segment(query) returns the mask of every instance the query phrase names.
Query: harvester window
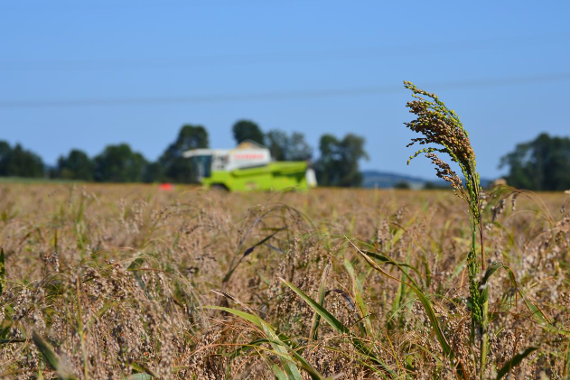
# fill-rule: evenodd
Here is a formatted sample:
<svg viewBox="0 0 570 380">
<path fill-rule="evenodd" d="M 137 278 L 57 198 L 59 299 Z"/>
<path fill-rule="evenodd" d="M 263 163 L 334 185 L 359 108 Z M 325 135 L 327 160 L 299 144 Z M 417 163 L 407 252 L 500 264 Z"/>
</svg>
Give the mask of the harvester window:
<svg viewBox="0 0 570 380">
<path fill-rule="evenodd" d="M 211 177 L 212 155 L 204 155 L 202 156 L 197 156 L 193 157 L 193 162 L 196 173 L 198 179 L 207 178 Z"/>
<path fill-rule="evenodd" d="M 228 163 L 229 160 L 228 155 L 216 155 L 218 156 L 214 156 L 214 159 L 212 165 L 212 170 L 214 170 L 221 171 L 226 170 Z"/>
</svg>

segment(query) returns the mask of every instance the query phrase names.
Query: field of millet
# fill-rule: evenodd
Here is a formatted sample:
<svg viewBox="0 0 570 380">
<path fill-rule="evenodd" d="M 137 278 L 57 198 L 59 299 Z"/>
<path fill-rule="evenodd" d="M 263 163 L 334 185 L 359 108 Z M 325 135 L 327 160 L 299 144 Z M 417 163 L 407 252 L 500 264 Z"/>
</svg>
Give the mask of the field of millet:
<svg viewBox="0 0 570 380">
<path fill-rule="evenodd" d="M 423 379 L 482 378 L 567 379 L 570 373 L 570 194 L 520 193 L 504 187 L 487 192 L 482 213 L 485 253 L 480 288 L 488 290 L 488 349 L 485 368 L 481 371 L 478 337 L 473 334 L 467 260 L 471 243 L 470 219 L 464 203 L 450 191 L 415 191 L 319 189 L 306 193 L 263 193 L 231 194 L 180 186 L 169 192 L 142 185 L 0 184 L 0 243 L 4 264 L 0 276 L 0 378 L 165 379 Z"/>
</svg>

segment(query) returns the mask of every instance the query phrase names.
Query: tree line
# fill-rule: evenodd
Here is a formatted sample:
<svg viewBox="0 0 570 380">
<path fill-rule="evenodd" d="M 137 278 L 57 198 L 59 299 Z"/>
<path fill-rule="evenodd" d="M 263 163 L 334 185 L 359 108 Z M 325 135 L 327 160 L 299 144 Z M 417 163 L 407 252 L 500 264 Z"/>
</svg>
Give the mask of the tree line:
<svg viewBox="0 0 570 380">
<path fill-rule="evenodd" d="M 83 151 L 76 149 L 71 150 L 68 155 L 59 157 L 55 167 L 47 168 L 40 157 L 32 151 L 24 149 L 19 143 L 12 146 L 5 141 L 0 141 L 0 176 L 27 177 L 106 182 L 154 182 L 197 183 L 191 161 L 182 156 L 183 152 L 190 149 L 209 148 L 209 136 L 205 127 L 198 125 L 183 125 L 176 138 L 156 161 L 149 161 L 140 153 L 135 151 L 127 144 L 108 145 L 101 153 L 91 158 Z M 499 167 L 509 169 L 505 178 L 509 185 L 522 189 L 559 191 L 570 189 L 570 138 L 550 136 L 543 132 L 534 140 L 516 145 L 515 149 L 501 158 Z M 341 138 L 328 134 L 321 136 L 318 147 L 319 157 L 312 162 L 320 186 L 356 187 L 361 185 L 363 179 L 359 169 L 359 162 L 369 157 L 364 148 L 365 141 L 363 137 L 350 133 Z M 269 148 L 273 158 L 279 161 L 313 160 L 314 149 L 306 142 L 304 134 L 297 132 L 288 133 L 276 129 L 265 132 L 254 121 L 240 120 L 233 125 L 232 132 L 237 144 L 249 139 Z"/>
<path fill-rule="evenodd" d="M 59 157 L 55 166 L 48 168 L 37 154 L 24 148 L 19 144 L 12 146 L 5 141 L 0 141 L 0 176 L 43 178 L 104 182 L 147 182 L 198 183 L 190 160 L 183 157 L 183 153 L 189 149 L 210 148 L 208 131 L 204 126 L 187 124 L 182 126 L 176 138 L 164 151 L 156 161 L 149 161 L 140 152 L 136 152 L 126 143 L 109 145 L 99 154 L 93 157 L 78 149 L 73 149 L 67 154 Z M 325 186 L 357 187 L 361 185 L 362 179 L 359 168 L 359 160 L 369 158 L 364 149 L 365 138 L 349 133 L 341 139 L 329 134 L 321 136 L 319 147 L 319 158 L 313 162 L 319 184 Z M 263 133 L 258 124 L 248 120 L 240 120 L 232 126 L 233 137 L 238 144 L 248 139 L 268 147 L 273 158 L 278 161 L 304 161 L 313 159 L 313 148 L 306 142 L 304 134 L 297 132 L 288 133 L 275 129 Z"/>
</svg>

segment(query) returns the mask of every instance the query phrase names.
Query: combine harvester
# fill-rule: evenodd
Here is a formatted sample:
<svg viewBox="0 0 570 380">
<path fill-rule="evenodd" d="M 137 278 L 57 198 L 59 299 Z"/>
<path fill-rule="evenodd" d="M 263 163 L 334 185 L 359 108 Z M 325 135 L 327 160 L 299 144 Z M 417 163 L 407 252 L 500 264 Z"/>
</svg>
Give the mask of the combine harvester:
<svg viewBox="0 0 570 380">
<path fill-rule="evenodd" d="M 247 191 L 258 190 L 265 191 L 290 189 L 307 190 L 312 187 L 316 187 L 316 179 L 315 172 L 308 165 L 307 161 L 283 162 L 272 161 L 269 149 L 252 141 L 243 141 L 237 148 L 229 150 L 209 149 L 195 149 L 184 152 L 182 156 L 191 159 L 198 179 L 206 188 L 213 188 L 234 191 Z"/>
</svg>

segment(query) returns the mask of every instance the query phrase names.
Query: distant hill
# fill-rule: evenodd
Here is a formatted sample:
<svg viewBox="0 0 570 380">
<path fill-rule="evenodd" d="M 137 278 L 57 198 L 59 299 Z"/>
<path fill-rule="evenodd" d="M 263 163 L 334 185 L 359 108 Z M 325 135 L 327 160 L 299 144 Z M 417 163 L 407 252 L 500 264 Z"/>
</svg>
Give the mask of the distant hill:
<svg viewBox="0 0 570 380">
<path fill-rule="evenodd" d="M 440 179 L 428 180 L 423 178 L 403 175 L 395 173 L 377 171 L 375 170 L 361 171 L 364 177 L 362 187 L 369 188 L 393 188 L 398 184 L 404 182 L 408 184 L 413 189 L 422 189 L 428 182 L 440 187 L 448 187 L 447 183 Z M 481 183 L 483 187 L 487 186 L 491 180 L 481 178 Z"/>
<path fill-rule="evenodd" d="M 422 178 L 409 176 L 393 173 L 376 171 L 374 170 L 361 171 L 364 177 L 362 186 L 366 188 L 393 188 L 396 184 L 404 182 L 408 184 L 411 188 L 418 189 L 423 187 L 428 180 Z"/>
</svg>

